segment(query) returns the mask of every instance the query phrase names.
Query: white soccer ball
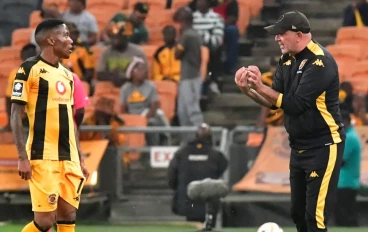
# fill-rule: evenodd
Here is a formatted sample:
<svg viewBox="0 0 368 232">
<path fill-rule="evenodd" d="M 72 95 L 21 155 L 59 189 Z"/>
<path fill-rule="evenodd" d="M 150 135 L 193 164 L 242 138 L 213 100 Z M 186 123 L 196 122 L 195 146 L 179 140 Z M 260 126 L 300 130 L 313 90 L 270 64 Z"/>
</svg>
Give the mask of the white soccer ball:
<svg viewBox="0 0 368 232">
<path fill-rule="evenodd" d="M 277 224 L 272 222 L 269 222 L 265 223 L 258 228 L 257 232 L 283 232 L 283 229 Z"/>
</svg>

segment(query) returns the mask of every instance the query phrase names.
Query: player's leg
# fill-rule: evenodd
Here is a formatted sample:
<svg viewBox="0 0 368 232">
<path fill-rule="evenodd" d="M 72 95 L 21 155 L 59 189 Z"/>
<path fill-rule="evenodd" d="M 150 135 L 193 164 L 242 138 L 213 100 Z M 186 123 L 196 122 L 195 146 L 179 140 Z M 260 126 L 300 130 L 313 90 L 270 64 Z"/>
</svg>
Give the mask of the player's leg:
<svg viewBox="0 0 368 232">
<path fill-rule="evenodd" d="M 82 171 L 79 163 L 68 161 L 62 161 L 63 171 L 63 177 L 62 184 L 56 217 L 58 232 L 75 232 L 76 212 L 79 206 L 80 201 L 80 197 L 83 187 L 84 183 L 84 179 Z"/>
<path fill-rule="evenodd" d="M 290 176 L 291 198 L 291 215 L 292 219 L 296 226 L 298 232 L 307 232 L 307 226 L 305 218 L 306 198 L 306 183 L 304 170 L 300 168 L 300 161 L 297 152 L 294 150 L 292 150 L 290 161 Z"/>
<path fill-rule="evenodd" d="M 47 232 L 53 225 L 55 221 L 57 204 L 58 197 L 59 191 L 59 182 L 58 161 L 40 160 L 31 161 L 32 171 L 32 176 L 29 182 L 30 192 L 31 193 L 32 209 L 34 212 L 34 220 L 28 224 L 23 228 L 22 232 Z"/>
<path fill-rule="evenodd" d="M 328 220 L 332 212 L 334 203 L 335 203 L 337 187 L 340 170 L 344 147 L 344 142 L 339 144 L 335 144 L 316 149 L 314 149 L 314 158 L 310 163 L 310 168 L 307 173 L 307 210 L 306 215 L 308 226 L 308 232 L 316 232 L 327 231 L 327 226 Z"/>
</svg>

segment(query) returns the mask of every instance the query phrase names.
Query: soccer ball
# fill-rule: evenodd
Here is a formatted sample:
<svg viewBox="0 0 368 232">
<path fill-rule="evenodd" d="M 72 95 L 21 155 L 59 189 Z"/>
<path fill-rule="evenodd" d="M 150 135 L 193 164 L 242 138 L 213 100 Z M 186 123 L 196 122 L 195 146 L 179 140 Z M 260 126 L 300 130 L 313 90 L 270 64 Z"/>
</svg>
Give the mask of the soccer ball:
<svg viewBox="0 0 368 232">
<path fill-rule="evenodd" d="M 257 232 L 283 232 L 283 230 L 280 226 L 275 223 L 271 222 L 266 222 L 268 223 L 265 223 L 258 228 Z"/>
</svg>

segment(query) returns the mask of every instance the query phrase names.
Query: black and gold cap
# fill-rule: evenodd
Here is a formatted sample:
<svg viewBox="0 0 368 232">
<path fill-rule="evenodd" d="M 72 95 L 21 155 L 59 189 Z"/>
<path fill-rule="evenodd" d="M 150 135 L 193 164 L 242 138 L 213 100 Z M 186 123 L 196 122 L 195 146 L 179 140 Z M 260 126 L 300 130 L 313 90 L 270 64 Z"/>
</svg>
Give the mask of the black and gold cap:
<svg viewBox="0 0 368 232">
<path fill-rule="evenodd" d="M 310 32 L 310 25 L 309 21 L 306 16 L 302 13 L 296 10 L 293 11 L 289 12 L 288 12 L 282 15 L 274 25 L 271 25 L 264 28 L 270 35 L 276 35 L 285 33 L 287 31 L 301 32 L 305 34 L 306 34 Z"/>
<path fill-rule="evenodd" d="M 139 2 L 135 4 L 134 7 L 134 11 L 137 11 L 142 14 L 147 14 L 149 11 L 149 5 L 146 3 Z"/>
</svg>

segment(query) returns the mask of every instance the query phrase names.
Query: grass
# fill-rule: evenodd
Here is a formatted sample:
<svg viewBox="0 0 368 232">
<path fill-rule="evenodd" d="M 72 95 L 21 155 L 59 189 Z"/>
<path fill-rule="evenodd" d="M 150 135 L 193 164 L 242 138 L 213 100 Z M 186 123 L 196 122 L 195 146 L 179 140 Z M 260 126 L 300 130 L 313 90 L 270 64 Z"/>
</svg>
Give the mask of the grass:
<svg viewBox="0 0 368 232">
<path fill-rule="evenodd" d="M 120 226 L 112 225 L 99 226 L 85 225 L 77 226 L 76 232 L 192 232 L 196 229 L 190 226 L 170 225 L 124 225 Z M 20 232 L 24 225 L 18 224 L 6 224 L 1 226 L 0 227 L 0 231 L 9 232 Z M 368 228 L 362 228 L 350 229 L 352 228 L 330 228 L 329 231 L 332 232 L 364 232 L 368 231 Z M 225 232 L 255 232 L 258 230 L 255 228 L 225 228 L 220 231 Z M 296 232 L 296 228 L 284 228 L 284 232 Z"/>
</svg>

